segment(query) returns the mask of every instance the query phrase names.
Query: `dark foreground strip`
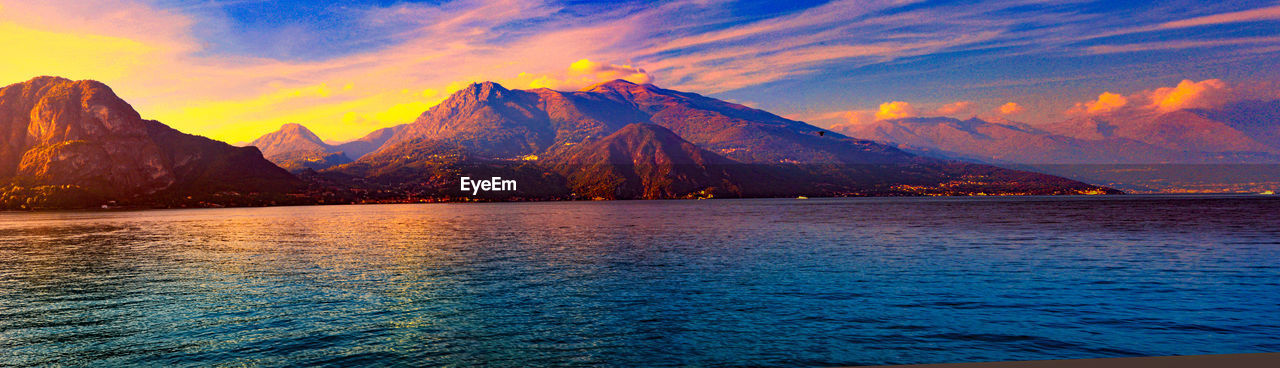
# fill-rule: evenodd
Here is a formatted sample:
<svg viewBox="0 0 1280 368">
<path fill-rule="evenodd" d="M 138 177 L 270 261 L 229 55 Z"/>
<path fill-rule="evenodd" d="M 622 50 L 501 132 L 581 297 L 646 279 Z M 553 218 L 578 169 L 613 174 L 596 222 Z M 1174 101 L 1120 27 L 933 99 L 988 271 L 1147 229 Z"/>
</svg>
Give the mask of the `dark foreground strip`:
<svg viewBox="0 0 1280 368">
<path fill-rule="evenodd" d="M 1013 367 L 1026 368 L 1073 368 L 1077 367 L 1100 368 L 1144 368 L 1148 367 L 1171 368 L 1198 368 L 1202 367 L 1217 368 L 1271 368 L 1280 367 L 1280 353 L 1259 353 L 1255 354 L 1235 354 L 1153 357 L 1062 360 L 995 362 L 907 365 L 887 366 L 883 367 L 954 368 L 1009 368 Z"/>
</svg>

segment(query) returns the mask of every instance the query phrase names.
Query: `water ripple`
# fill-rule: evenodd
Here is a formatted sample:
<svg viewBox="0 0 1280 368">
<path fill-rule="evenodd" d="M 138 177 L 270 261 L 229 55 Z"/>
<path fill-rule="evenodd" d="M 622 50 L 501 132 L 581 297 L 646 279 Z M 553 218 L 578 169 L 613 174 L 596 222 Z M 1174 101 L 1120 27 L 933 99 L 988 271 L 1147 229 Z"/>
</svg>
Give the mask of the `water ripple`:
<svg viewBox="0 0 1280 368">
<path fill-rule="evenodd" d="M 1280 200 L 1253 197 L 1176 197 L 1126 196 L 1101 198 L 902 198 L 395 205 L 112 212 L 0 213 L 0 366 L 239 365 L 396 366 L 400 365 L 581 366 L 816 366 L 1280 351 L 1280 222 Z"/>
</svg>

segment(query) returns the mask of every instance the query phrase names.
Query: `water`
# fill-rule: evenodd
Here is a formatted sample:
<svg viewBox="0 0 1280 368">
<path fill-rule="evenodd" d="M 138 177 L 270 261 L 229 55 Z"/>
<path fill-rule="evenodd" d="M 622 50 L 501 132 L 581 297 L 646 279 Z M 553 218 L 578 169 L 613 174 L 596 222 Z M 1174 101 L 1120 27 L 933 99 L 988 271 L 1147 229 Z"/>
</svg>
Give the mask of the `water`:
<svg viewBox="0 0 1280 368">
<path fill-rule="evenodd" d="M 1124 196 L 1117 197 L 895 198 L 386 205 L 98 212 L 0 213 L 0 365 L 250 365 L 351 365 L 808 366 L 1074 358 L 1280 351 L 1280 200 L 1258 196 L 1184 197 Z"/>
</svg>

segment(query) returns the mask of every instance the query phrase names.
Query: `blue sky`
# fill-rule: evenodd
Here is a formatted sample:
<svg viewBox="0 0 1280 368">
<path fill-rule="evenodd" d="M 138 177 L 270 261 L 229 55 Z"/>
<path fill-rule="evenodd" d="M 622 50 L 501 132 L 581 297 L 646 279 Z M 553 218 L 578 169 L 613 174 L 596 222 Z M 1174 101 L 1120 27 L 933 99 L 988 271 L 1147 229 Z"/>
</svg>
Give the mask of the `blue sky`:
<svg viewBox="0 0 1280 368">
<path fill-rule="evenodd" d="M 1269 1 L 739 1 L 697 0 L 654 2 L 539 1 L 535 0 L 406 2 L 402 1 L 277 1 L 112 0 L 52 3 L 53 11 L 30 4 L 0 1 L 0 22 L 37 35 L 93 35 L 136 42 L 139 55 L 118 56 L 131 46 L 83 56 L 121 60 L 119 67 L 61 62 L 14 64 L 3 82 L 18 82 L 35 73 L 99 79 L 113 86 L 144 114 L 186 130 L 228 140 L 247 140 L 287 122 L 303 123 L 330 139 L 349 139 L 379 127 L 405 122 L 464 83 L 485 78 L 519 89 L 540 86 L 571 90 L 604 78 L 623 77 L 735 101 L 825 126 L 856 118 L 894 100 L 908 103 L 916 114 L 926 115 L 948 104 L 970 102 L 952 115 L 988 115 L 1033 123 L 1061 120 L 1070 108 L 1106 92 L 1129 94 L 1177 85 L 1182 81 L 1222 80 L 1229 84 L 1277 81 L 1280 57 L 1280 3 Z M 99 25 L 87 20 L 107 11 L 118 21 Z M 90 52 L 41 45 L 58 54 Z M 1010 102 L 1019 107 L 1004 115 L 998 108 Z"/>
</svg>

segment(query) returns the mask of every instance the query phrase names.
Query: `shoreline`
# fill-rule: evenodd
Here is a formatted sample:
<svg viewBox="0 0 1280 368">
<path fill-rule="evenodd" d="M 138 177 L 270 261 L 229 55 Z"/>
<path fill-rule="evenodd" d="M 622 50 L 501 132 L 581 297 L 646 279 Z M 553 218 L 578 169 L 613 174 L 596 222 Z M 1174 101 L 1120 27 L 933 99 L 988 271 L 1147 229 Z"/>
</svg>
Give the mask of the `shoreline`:
<svg viewBox="0 0 1280 368">
<path fill-rule="evenodd" d="M 1280 196 L 1253 193 L 1124 193 L 1122 194 L 1030 194 L 1008 195 L 962 195 L 940 196 L 911 195 L 873 196 L 826 196 L 799 198 L 793 197 L 728 197 L 706 198 L 617 199 L 597 200 L 592 199 L 502 200 L 477 199 L 473 200 L 436 200 L 338 203 L 284 204 L 231 206 L 191 206 L 187 207 L 177 206 L 168 207 L 132 206 L 116 206 L 109 208 L 90 207 L 78 208 L 47 208 L 20 210 L 10 209 L 0 209 L 0 214 L 9 213 L 95 212 L 116 212 L 162 210 L 260 208 L 339 206 L 381 205 L 433 204 L 473 204 L 518 203 L 585 202 L 623 202 L 628 203 L 662 201 L 740 200 L 802 200 L 858 199 L 919 198 L 958 199 L 997 199 L 1020 198 L 1068 198 L 1072 197 L 1091 198 L 1276 198 Z"/>
</svg>

